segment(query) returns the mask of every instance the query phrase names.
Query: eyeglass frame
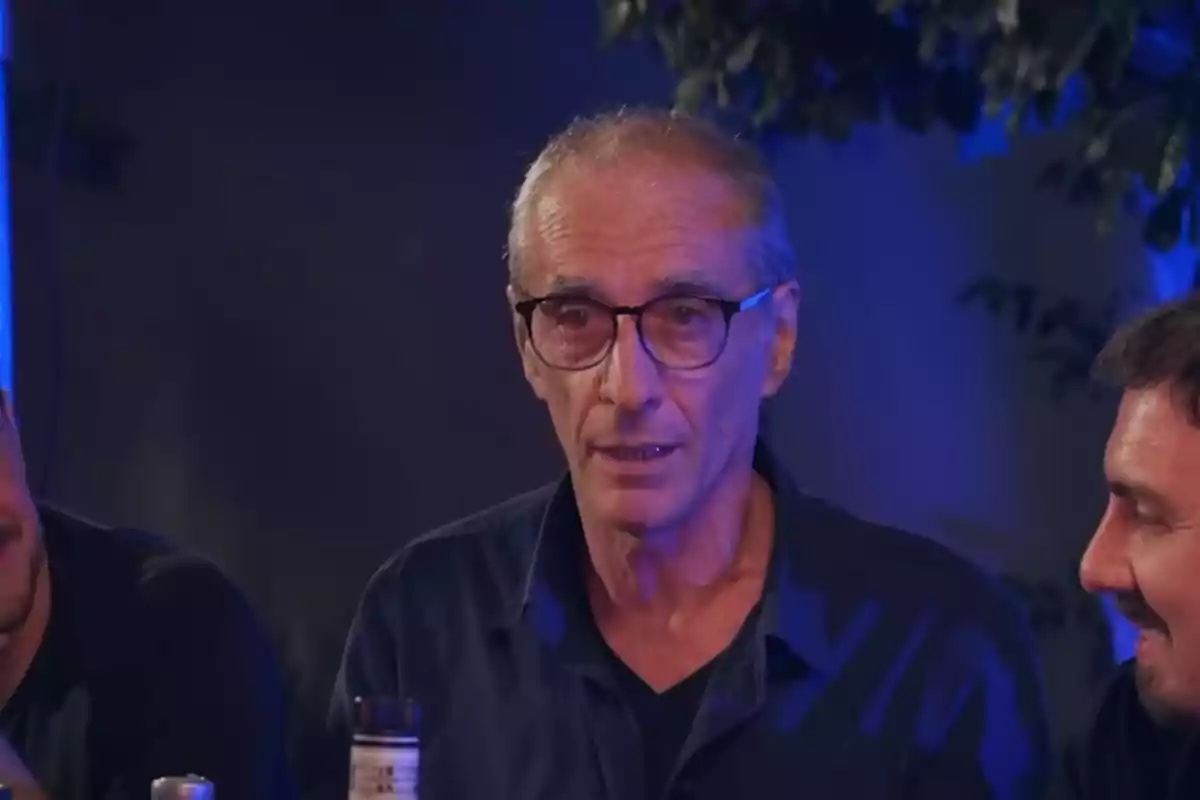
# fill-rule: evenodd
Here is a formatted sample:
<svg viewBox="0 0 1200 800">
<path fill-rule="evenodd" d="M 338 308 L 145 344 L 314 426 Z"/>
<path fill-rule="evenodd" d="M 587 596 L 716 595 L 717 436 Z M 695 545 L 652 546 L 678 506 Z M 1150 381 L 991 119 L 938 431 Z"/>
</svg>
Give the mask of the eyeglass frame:
<svg viewBox="0 0 1200 800">
<path fill-rule="evenodd" d="M 524 322 L 532 350 L 548 368 L 570 372 L 577 372 L 593 368 L 609 357 L 614 349 L 619 333 L 619 317 L 628 315 L 634 319 L 639 343 L 643 350 L 656 364 L 665 369 L 688 372 L 707 368 L 719 360 L 727 348 L 732 321 L 737 314 L 757 307 L 774 292 L 777 286 L 769 286 L 741 300 L 733 300 L 711 296 L 683 294 L 669 294 L 657 297 L 637 306 L 611 306 L 592 297 L 567 293 L 558 293 L 524 299 L 513 303 L 513 308 Z M 721 311 L 724 321 L 724 331 L 719 348 L 710 360 L 694 366 L 680 367 L 664 363 L 647 343 L 644 335 L 643 317 L 647 309 L 655 305 L 673 299 L 678 300 L 687 299 L 711 303 Z M 607 344 L 596 358 L 583 365 L 566 367 L 550 363 L 534 343 L 533 316 L 539 306 L 550 300 L 583 300 L 607 311 L 611 320 L 611 332 Z"/>
</svg>

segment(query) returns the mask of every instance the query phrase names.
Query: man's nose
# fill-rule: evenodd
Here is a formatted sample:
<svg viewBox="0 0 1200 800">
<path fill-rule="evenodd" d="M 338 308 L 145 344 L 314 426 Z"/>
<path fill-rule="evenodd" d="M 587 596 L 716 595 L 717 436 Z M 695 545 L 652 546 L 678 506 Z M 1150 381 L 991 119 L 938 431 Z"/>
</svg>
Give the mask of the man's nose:
<svg viewBox="0 0 1200 800">
<path fill-rule="evenodd" d="M 1110 505 L 1092 538 L 1080 562 L 1079 575 L 1081 584 L 1086 591 L 1094 594 L 1127 592 L 1135 589 L 1135 583 L 1128 559 L 1125 534 L 1115 520 Z"/>
<path fill-rule="evenodd" d="M 618 319 L 617 329 L 612 349 L 604 365 L 601 387 L 602 396 L 622 410 L 633 411 L 640 410 L 649 405 L 657 405 L 661 399 L 662 383 L 659 368 L 642 344 L 635 321 L 632 317 L 624 316 Z"/>
</svg>

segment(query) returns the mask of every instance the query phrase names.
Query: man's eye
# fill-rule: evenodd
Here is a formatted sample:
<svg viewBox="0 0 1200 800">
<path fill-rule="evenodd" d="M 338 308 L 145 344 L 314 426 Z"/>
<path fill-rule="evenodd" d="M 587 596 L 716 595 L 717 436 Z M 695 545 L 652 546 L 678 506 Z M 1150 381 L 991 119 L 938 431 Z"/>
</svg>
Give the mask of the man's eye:
<svg viewBox="0 0 1200 800">
<path fill-rule="evenodd" d="M 1156 510 L 1139 504 L 1134 504 L 1132 512 L 1133 518 L 1143 524 L 1150 525 L 1159 525 L 1163 524 L 1163 517 Z"/>
<path fill-rule="evenodd" d="M 686 327 L 706 320 L 713 313 L 710 305 L 701 300 L 680 299 L 670 303 L 665 310 L 670 323 L 681 327 Z"/>
<path fill-rule="evenodd" d="M 572 303 L 563 303 L 549 309 L 549 314 L 557 325 L 570 328 L 578 328 L 587 326 L 594 316 L 595 310 L 586 304 Z"/>
</svg>

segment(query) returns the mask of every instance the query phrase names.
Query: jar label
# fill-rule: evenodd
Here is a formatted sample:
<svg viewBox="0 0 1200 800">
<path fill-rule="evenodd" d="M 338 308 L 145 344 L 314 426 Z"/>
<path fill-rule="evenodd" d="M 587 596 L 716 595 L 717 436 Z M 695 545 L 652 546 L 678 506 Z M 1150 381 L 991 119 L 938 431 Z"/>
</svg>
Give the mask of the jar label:
<svg viewBox="0 0 1200 800">
<path fill-rule="evenodd" d="M 349 800 L 417 800 L 417 786 L 419 762 L 419 750 L 414 747 L 376 747 L 353 745 L 351 749 L 349 787 Z"/>
</svg>

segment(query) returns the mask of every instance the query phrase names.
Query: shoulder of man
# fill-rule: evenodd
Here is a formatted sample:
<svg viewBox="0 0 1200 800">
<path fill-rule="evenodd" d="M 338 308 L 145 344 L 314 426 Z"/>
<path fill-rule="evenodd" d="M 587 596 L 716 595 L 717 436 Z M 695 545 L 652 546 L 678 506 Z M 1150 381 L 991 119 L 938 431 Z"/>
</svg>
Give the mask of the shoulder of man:
<svg viewBox="0 0 1200 800">
<path fill-rule="evenodd" d="M 904 614 L 933 614 L 947 622 L 951 621 L 988 627 L 997 626 L 1026 639 L 1028 631 L 1018 598 L 994 575 L 940 542 L 894 527 L 865 520 L 831 503 L 804 496 L 799 502 L 804 530 L 795 532 L 794 536 L 816 540 L 815 544 L 796 542 L 797 553 L 802 553 L 810 546 L 818 548 L 816 556 L 830 580 L 843 581 L 847 578 L 892 610 Z"/>
<path fill-rule="evenodd" d="M 522 584 L 535 555 L 538 535 L 545 513 L 558 484 L 553 482 L 416 537 L 393 554 L 372 576 L 364 593 L 364 602 L 398 600 L 401 595 L 419 602 L 428 609 L 438 605 L 438 599 L 459 595 L 459 590 L 464 590 L 474 597 L 499 599 Z"/>
<path fill-rule="evenodd" d="M 334 740 L 340 749 L 347 730 L 353 696 L 417 691 L 414 687 L 434 679 L 430 672 L 439 659 L 433 654 L 449 642 L 462 642 L 464 632 L 489 614 L 498 613 L 522 588 L 536 552 L 539 529 L 557 486 L 552 483 L 412 539 L 382 565 L 367 584 L 350 627 L 330 708 L 329 721 Z M 339 756 L 331 765 L 345 761 Z"/>
<path fill-rule="evenodd" d="M 911 667 L 921 673 L 917 736 L 923 752 L 912 764 L 914 779 L 929 782 L 929 791 L 938 797 L 937 780 L 948 780 L 956 787 L 975 769 L 989 782 L 996 797 L 1039 796 L 1049 777 L 1051 762 L 1040 661 L 1030 627 L 1014 595 L 992 574 L 938 542 L 860 519 L 820 501 L 813 501 L 801 517 L 810 528 L 799 535 L 817 538 L 815 579 L 826 588 L 831 601 L 853 609 L 868 601 L 879 609 L 882 623 L 913 645 Z M 803 555 L 805 545 L 796 542 L 796 554 Z"/>
<path fill-rule="evenodd" d="M 147 653 L 155 651 L 155 639 L 177 635 L 184 628 L 205 632 L 217 628 L 242 630 L 247 640 L 267 640 L 266 632 L 248 599 L 213 561 L 181 547 L 162 535 L 137 529 L 107 527 L 58 509 L 43 506 L 39 508 L 56 595 L 70 601 L 71 623 L 78 653 L 94 671 L 108 672 L 140 659 Z"/>
</svg>

